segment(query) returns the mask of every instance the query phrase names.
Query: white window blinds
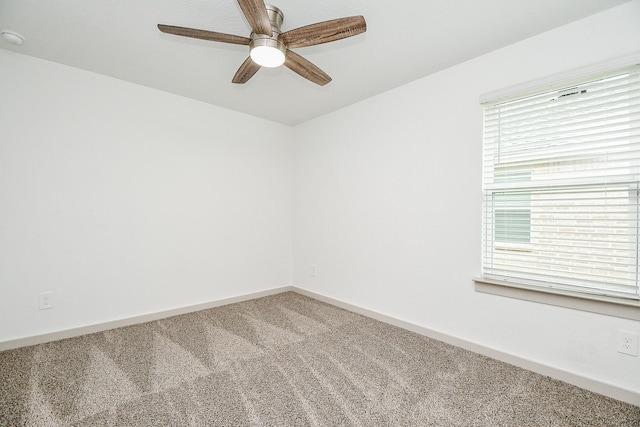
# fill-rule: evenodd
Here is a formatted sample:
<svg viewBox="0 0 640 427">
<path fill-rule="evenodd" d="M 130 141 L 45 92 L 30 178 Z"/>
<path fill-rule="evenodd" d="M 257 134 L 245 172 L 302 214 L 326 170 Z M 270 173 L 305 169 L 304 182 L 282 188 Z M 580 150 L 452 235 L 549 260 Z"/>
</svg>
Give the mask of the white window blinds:
<svg viewBox="0 0 640 427">
<path fill-rule="evenodd" d="M 634 66 L 524 96 L 485 104 L 484 117 L 483 200 L 483 277 L 514 283 L 640 300 L 638 255 L 640 211 L 639 207 L 640 157 L 640 66 Z"/>
</svg>

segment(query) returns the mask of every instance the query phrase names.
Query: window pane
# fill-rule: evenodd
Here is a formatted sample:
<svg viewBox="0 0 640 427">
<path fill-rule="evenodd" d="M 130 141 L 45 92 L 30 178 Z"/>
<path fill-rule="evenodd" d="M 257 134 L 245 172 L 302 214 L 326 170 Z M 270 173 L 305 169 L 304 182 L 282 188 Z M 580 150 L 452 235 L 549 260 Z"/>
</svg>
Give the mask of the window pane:
<svg viewBox="0 0 640 427">
<path fill-rule="evenodd" d="M 524 210 L 510 210 L 500 209 L 495 211 L 495 242 L 530 243 L 531 219 L 531 215 L 530 211 Z"/>
</svg>

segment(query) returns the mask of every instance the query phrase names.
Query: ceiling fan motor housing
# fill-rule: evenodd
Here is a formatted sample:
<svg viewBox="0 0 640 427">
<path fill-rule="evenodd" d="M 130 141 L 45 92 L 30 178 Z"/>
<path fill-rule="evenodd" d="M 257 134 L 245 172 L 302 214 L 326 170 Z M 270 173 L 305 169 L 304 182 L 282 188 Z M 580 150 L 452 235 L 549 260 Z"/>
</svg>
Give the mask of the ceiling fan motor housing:
<svg viewBox="0 0 640 427">
<path fill-rule="evenodd" d="M 267 13 L 271 24 L 273 35 L 271 36 L 264 34 L 251 33 L 250 37 L 251 41 L 249 47 L 252 52 L 254 48 L 261 47 L 275 48 L 285 55 L 286 51 L 286 47 L 279 37 L 281 33 L 281 26 L 283 22 L 284 16 L 283 12 L 275 6 L 266 4 Z"/>
</svg>

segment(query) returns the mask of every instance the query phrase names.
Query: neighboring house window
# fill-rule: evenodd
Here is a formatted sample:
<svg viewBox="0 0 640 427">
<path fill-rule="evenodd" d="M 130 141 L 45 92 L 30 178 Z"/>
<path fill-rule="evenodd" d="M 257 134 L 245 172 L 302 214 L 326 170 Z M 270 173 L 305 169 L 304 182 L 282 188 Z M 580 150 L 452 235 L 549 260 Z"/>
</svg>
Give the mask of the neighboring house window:
<svg viewBox="0 0 640 427">
<path fill-rule="evenodd" d="M 521 244 L 530 243 L 531 239 L 531 210 L 530 205 L 531 193 L 525 190 L 523 191 L 516 191 L 496 192 L 492 193 L 492 199 L 491 204 L 494 220 L 494 240 L 496 243 L 496 247 L 501 247 L 505 249 L 512 248 L 527 248 L 521 246 L 519 247 L 511 244 Z M 511 172 L 499 173 L 497 170 L 494 179 L 495 183 L 526 182 L 530 181 L 530 172 Z"/>
<path fill-rule="evenodd" d="M 552 288 L 583 293 L 636 300 L 640 299 L 639 277 L 640 173 L 640 66 L 635 66 L 594 77 L 484 105 L 483 230 L 483 278 L 547 289 Z"/>
</svg>

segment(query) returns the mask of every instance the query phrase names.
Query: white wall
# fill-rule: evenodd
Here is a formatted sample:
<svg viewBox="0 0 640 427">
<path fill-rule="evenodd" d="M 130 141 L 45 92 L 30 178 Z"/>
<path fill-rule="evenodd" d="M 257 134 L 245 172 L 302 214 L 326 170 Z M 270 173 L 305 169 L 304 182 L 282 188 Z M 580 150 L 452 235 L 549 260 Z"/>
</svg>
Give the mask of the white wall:
<svg viewBox="0 0 640 427">
<path fill-rule="evenodd" d="M 117 80 L 6 51 L 0 49 L 0 91 L 3 111 L 0 115 L 0 341 L 58 331 L 291 285 L 292 163 L 291 128 Z M 54 291 L 54 309 L 38 311 L 38 293 L 44 291 Z"/>
<path fill-rule="evenodd" d="M 472 278 L 480 275 L 482 111 L 477 99 L 481 94 L 632 53 L 640 49 L 640 1 L 635 1 L 494 52 L 296 127 L 299 143 L 295 146 L 294 199 L 294 284 L 302 288 L 532 361 L 640 394 L 640 358 L 616 353 L 615 334 L 619 328 L 640 332 L 640 322 L 474 292 Z M 311 265 L 317 265 L 317 277 L 311 277 Z"/>
</svg>

